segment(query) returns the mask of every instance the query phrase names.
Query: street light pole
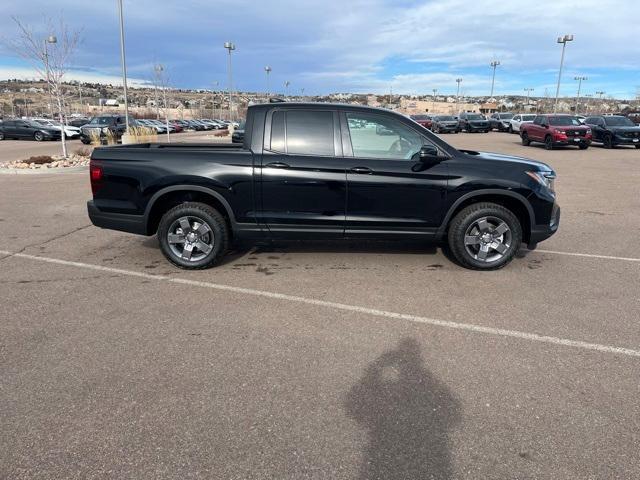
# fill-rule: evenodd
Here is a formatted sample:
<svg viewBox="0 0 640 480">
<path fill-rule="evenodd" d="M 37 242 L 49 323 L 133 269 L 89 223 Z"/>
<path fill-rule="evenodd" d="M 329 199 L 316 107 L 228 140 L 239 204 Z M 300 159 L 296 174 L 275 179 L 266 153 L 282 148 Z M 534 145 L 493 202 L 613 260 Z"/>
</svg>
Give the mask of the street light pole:
<svg viewBox="0 0 640 480">
<path fill-rule="evenodd" d="M 433 90 L 432 88 L 433 95 L 432 106 L 433 114 L 435 111 L 435 105 L 437 90 L 435 87 Z"/>
<path fill-rule="evenodd" d="M 272 70 L 273 69 L 269 66 L 265 66 L 264 69 L 266 73 L 266 87 L 267 99 L 270 95 L 270 93 L 269 78 L 270 74 Z"/>
<path fill-rule="evenodd" d="M 212 83 L 214 84 L 213 85 L 214 89 L 212 93 L 212 115 L 214 119 L 216 118 L 215 99 L 215 91 L 217 88 L 220 82 L 216 81 Z"/>
<path fill-rule="evenodd" d="M 153 67 L 156 73 L 156 77 L 157 81 L 161 83 L 162 92 L 165 117 L 165 124 L 166 128 L 167 142 L 170 143 L 170 135 L 168 113 L 166 94 L 166 91 L 163 79 L 163 72 L 164 68 L 162 64 L 158 64 Z"/>
<path fill-rule="evenodd" d="M 462 78 L 458 78 L 455 80 L 457 84 L 457 88 L 456 101 L 458 109 L 460 108 L 459 104 L 459 100 L 460 84 L 461 83 L 463 79 Z"/>
<path fill-rule="evenodd" d="M 289 82 L 288 80 L 284 82 L 285 92 L 285 98 L 288 97 L 288 88 L 290 84 L 290 80 Z"/>
<path fill-rule="evenodd" d="M 585 76 L 577 76 L 573 79 L 579 82 L 578 85 L 577 95 L 576 98 L 575 113 L 578 114 L 579 102 L 580 97 L 581 85 L 582 81 L 585 81 L 589 79 Z"/>
<path fill-rule="evenodd" d="M 237 47 L 231 42 L 224 42 L 224 48 L 228 50 L 228 90 L 229 112 L 229 120 L 232 121 L 232 63 L 231 56 L 232 52 Z"/>
<path fill-rule="evenodd" d="M 596 91 L 595 93 L 599 96 L 600 104 L 600 109 L 604 108 L 603 107 L 603 103 L 602 101 L 603 95 L 607 92 L 603 91 Z"/>
<path fill-rule="evenodd" d="M 500 62 L 498 60 L 490 61 L 490 65 L 493 69 L 492 81 L 491 88 L 490 99 L 493 98 L 496 69 L 499 64 L 500 66 Z"/>
<path fill-rule="evenodd" d="M 524 89 L 527 94 L 527 106 L 529 106 L 530 102 L 530 92 L 535 90 L 533 89 L 535 88 L 524 88 Z"/>
<path fill-rule="evenodd" d="M 561 58 L 558 76 L 557 86 L 554 107 L 554 113 L 556 113 L 557 109 L 561 79 L 563 67 L 566 45 L 568 42 L 573 41 L 574 38 L 572 34 L 567 34 L 562 37 L 558 37 L 557 43 L 562 43 L 562 49 Z"/>
<path fill-rule="evenodd" d="M 118 0 L 119 15 L 120 31 L 120 39 L 121 61 L 122 74 L 123 80 L 123 90 L 125 109 L 125 114 L 126 134 L 129 135 L 129 110 L 128 106 L 127 85 L 126 59 L 125 52 L 125 37 L 124 30 L 123 9 L 122 0 Z"/>
</svg>

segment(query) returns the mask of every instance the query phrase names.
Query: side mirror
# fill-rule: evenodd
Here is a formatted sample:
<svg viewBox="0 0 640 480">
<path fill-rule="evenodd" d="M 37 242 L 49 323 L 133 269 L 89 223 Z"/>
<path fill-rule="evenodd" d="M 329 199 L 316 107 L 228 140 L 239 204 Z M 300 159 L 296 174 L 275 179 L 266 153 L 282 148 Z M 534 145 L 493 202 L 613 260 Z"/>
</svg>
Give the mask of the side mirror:
<svg viewBox="0 0 640 480">
<path fill-rule="evenodd" d="M 549 129 L 549 125 L 547 124 L 545 124 L 544 127 L 545 129 Z"/>
<path fill-rule="evenodd" d="M 419 158 L 420 162 L 425 163 L 438 163 L 441 159 L 438 154 L 437 148 L 431 145 L 423 145 L 419 152 Z"/>
</svg>

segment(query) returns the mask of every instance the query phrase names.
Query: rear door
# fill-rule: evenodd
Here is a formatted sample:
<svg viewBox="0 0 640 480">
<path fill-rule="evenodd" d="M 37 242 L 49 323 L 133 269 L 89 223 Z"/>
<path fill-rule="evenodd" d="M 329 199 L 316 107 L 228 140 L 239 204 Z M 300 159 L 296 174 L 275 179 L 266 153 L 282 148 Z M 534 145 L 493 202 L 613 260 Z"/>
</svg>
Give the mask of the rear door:
<svg viewBox="0 0 640 480">
<path fill-rule="evenodd" d="M 267 115 L 265 128 L 264 151 L 260 165 L 261 183 L 259 209 L 259 221 L 267 225 L 273 236 L 287 237 L 317 235 L 333 237 L 342 237 L 344 233 L 346 197 L 346 174 L 341 145 L 338 114 L 336 110 L 326 109 L 283 108 L 272 109 Z"/>
<path fill-rule="evenodd" d="M 423 237 L 433 235 L 441 220 L 443 199 L 446 192 L 448 168 L 445 161 L 429 167 L 419 161 L 419 151 L 424 144 L 434 146 L 428 138 L 410 125 L 390 115 L 352 111 L 341 112 L 343 140 L 347 170 L 347 199 L 346 236 L 396 237 L 401 236 Z"/>
</svg>

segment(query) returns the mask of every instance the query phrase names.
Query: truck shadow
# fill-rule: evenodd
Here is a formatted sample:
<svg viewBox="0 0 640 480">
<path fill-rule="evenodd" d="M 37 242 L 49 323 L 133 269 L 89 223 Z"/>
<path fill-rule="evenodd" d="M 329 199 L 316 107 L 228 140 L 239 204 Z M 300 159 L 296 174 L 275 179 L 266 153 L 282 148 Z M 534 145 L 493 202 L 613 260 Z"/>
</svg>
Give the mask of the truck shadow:
<svg viewBox="0 0 640 480">
<path fill-rule="evenodd" d="M 424 367 L 419 345 L 414 339 L 407 338 L 400 341 L 396 348 L 384 353 L 368 366 L 358 384 L 351 388 L 344 403 L 346 414 L 368 432 L 368 444 L 363 454 L 359 478 L 363 480 L 384 479 L 447 479 L 453 477 L 449 433 L 454 425 L 460 421 L 460 403 L 444 384 L 439 381 Z"/>
</svg>

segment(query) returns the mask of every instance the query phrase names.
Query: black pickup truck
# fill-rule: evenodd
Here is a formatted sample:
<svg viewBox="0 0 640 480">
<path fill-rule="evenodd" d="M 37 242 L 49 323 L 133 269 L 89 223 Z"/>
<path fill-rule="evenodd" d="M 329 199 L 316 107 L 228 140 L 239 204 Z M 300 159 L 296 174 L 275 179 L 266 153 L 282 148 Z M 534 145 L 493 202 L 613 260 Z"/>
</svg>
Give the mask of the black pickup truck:
<svg viewBox="0 0 640 480">
<path fill-rule="evenodd" d="M 555 201 L 553 170 L 545 164 L 523 158 L 455 149 L 409 118 L 390 111 L 351 105 L 300 103 L 273 103 L 249 106 L 243 144 L 142 144 L 95 148 L 89 167 L 93 199 L 88 202 L 88 214 L 95 226 L 144 235 L 157 234 L 163 255 L 177 266 L 190 269 L 206 268 L 218 262 L 232 240 L 369 238 L 382 239 L 416 239 L 447 244 L 454 259 L 464 267 L 483 270 L 500 268 L 512 260 L 523 241 L 531 248 L 554 233 L 558 228 L 560 211 Z"/>
</svg>

